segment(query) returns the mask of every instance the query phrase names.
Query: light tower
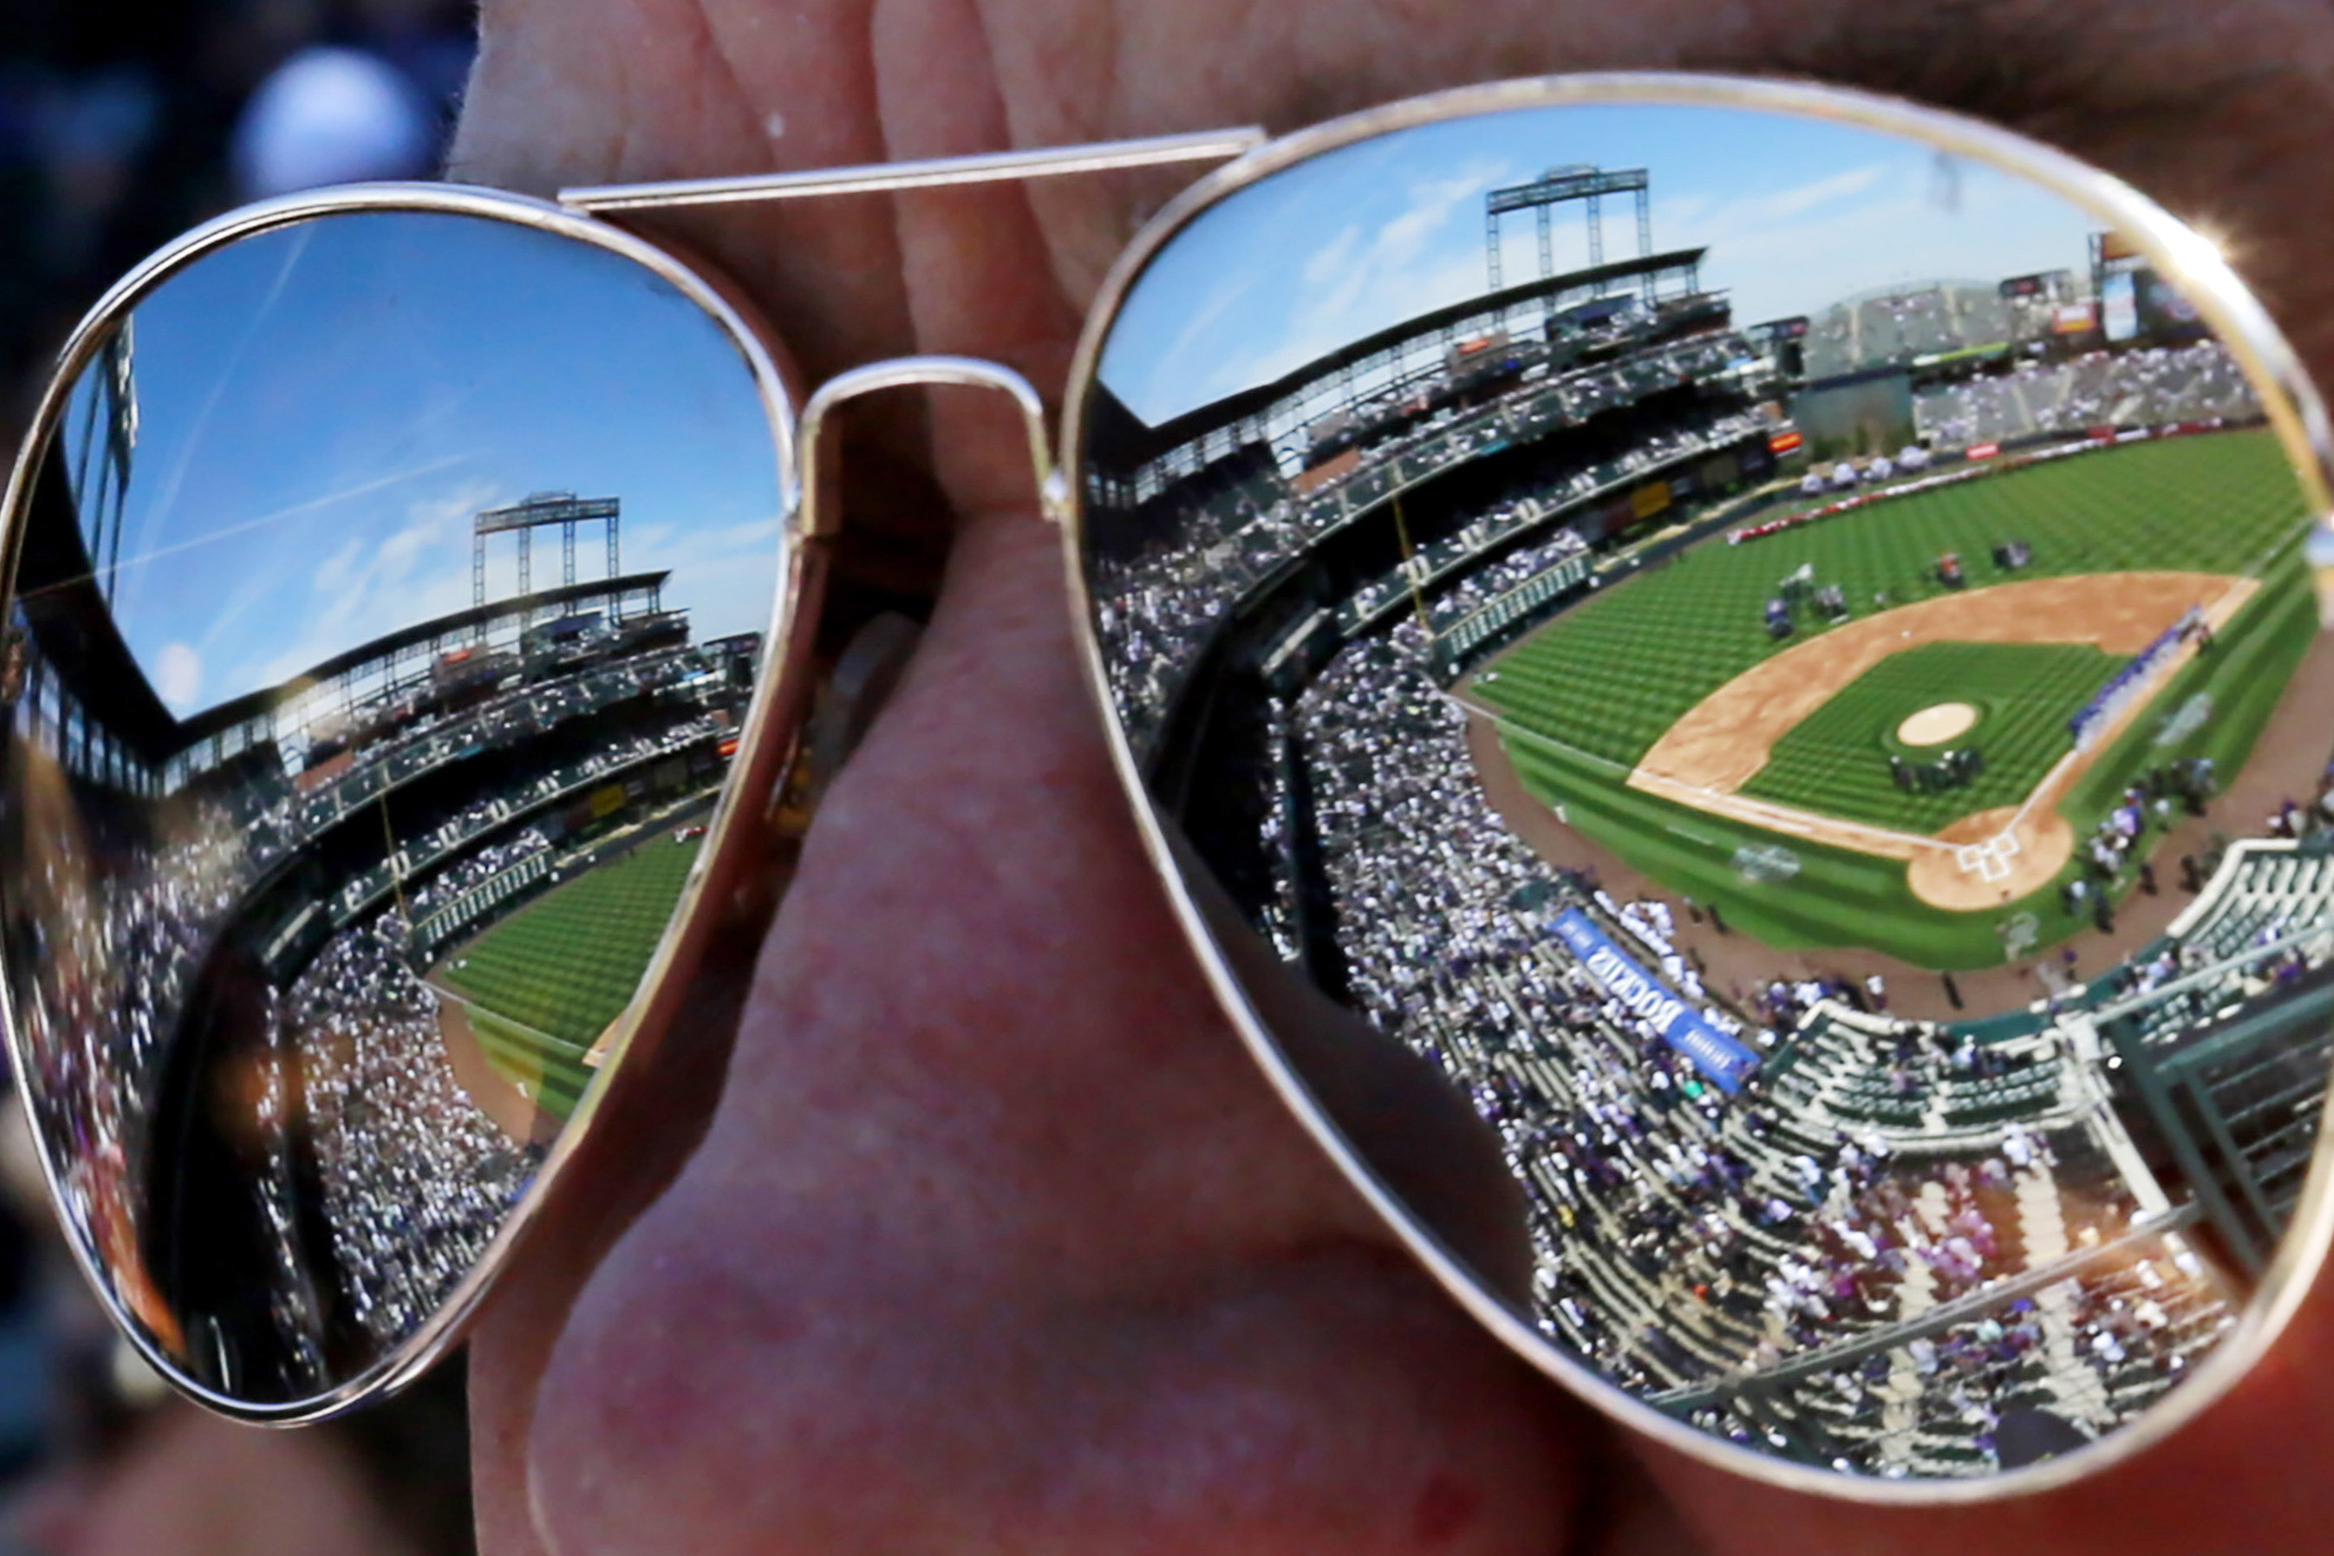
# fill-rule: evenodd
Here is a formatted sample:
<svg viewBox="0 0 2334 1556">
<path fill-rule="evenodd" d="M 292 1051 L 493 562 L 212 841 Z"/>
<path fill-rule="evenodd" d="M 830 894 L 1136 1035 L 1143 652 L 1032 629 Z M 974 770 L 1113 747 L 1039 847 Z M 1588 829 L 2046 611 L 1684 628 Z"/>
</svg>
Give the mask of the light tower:
<svg viewBox="0 0 2334 1556">
<path fill-rule="evenodd" d="M 1530 209 L 1536 215 L 1540 276 L 1544 279 L 1555 274 L 1551 213 L 1554 206 L 1582 201 L 1591 267 L 1604 264 L 1601 199 L 1605 194 L 1634 194 L 1639 256 L 1648 257 L 1652 248 L 1647 170 L 1602 170 L 1582 164 L 1553 169 L 1534 182 L 1490 190 L 1486 196 L 1486 217 L 1488 290 L 1498 292 L 1503 284 L 1499 218 L 1504 214 Z"/>
<path fill-rule="evenodd" d="M 572 586 L 576 581 L 576 530 L 579 523 L 600 522 L 605 526 L 607 577 L 613 579 L 620 575 L 619 528 L 620 499 L 579 499 L 572 491 L 533 494 L 520 503 L 479 513 L 474 522 L 473 573 L 473 604 L 481 608 L 486 602 L 485 562 L 487 537 L 506 532 L 517 535 L 517 594 L 523 597 L 531 592 L 531 536 L 536 529 L 559 525 L 562 542 L 562 584 Z"/>
</svg>

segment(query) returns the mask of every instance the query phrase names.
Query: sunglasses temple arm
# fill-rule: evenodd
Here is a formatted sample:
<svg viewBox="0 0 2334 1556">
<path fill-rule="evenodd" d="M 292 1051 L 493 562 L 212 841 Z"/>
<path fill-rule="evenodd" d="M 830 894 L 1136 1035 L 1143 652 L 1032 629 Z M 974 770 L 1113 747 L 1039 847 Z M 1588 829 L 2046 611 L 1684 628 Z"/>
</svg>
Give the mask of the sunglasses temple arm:
<svg viewBox="0 0 2334 1556">
<path fill-rule="evenodd" d="M 1021 375 L 1001 365 L 975 358 L 947 356 L 919 356 L 894 359 L 847 371 L 823 383 L 808 399 L 799 421 L 799 444 L 803 470 L 801 532 L 806 539 L 831 538 L 840 522 L 840 514 L 826 511 L 822 456 L 825 426 L 831 412 L 846 402 L 877 393 L 912 387 L 963 387 L 1004 392 L 1020 411 L 1044 516 L 1056 523 L 1065 521 L 1069 508 L 1068 480 L 1053 460 L 1044 404 L 1034 387 Z"/>
<path fill-rule="evenodd" d="M 559 191 L 558 202 L 571 209 L 598 214 L 861 193 L 876 193 L 1236 159 L 1263 144 L 1267 137 L 1262 128 L 1248 127 L 1071 146 L 761 175 L 637 184 L 575 187 Z"/>
</svg>

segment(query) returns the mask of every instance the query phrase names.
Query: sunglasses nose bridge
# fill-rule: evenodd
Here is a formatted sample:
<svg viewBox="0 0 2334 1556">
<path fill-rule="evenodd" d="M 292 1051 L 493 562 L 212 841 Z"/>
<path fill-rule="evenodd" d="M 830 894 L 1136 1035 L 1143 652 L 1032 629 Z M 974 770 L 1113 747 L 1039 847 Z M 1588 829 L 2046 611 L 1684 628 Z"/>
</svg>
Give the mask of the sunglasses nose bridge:
<svg viewBox="0 0 2334 1556">
<path fill-rule="evenodd" d="M 1011 399 L 1023 420 L 1033 475 L 1045 517 L 1059 525 L 1069 513 L 1068 480 L 1055 462 L 1043 399 L 1025 377 L 1002 365 L 976 358 L 934 355 L 896 358 L 852 369 L 822 383 L 806 402 L 798 426 L 804 481 L 800 530 L 807 540 L 829 539 L 835 534 L 841 518 L 822 481 L 824 429 L 832 412 L 849 401 L 892 390 L 922 387 L 976 388 L 1001 393 Z"/>
</svg>

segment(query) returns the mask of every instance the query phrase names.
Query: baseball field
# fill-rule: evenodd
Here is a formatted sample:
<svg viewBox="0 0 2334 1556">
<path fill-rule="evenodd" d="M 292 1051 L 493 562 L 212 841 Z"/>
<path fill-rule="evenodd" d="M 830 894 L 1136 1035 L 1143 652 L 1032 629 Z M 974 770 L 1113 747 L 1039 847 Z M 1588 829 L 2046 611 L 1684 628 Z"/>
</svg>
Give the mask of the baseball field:
<svg viewBox="0 0 2334 1556">
<path fill-rule="evenodd" d="M 2255 429 L 2120 445 L 1898 497 L 1734 547 L 1715 537 L 1557 617 L 1458 688 L 1463 699 L 1497 718 L 1502 747 L 1530 792 L 1655 882 L 1723 909 L 1730 923 L 1783 948 L 1864 946 L 1927 968 L 1966 969 L 2001 962 L 2005 922 L 2031 913 L 2043 947 L 2089 923 L 2061 908 L 2059 884 L 2080 871 L 2079 845 L 2142 773 L 2188 758 L 2209 757 L 2224 787 L 2244 764 L 2316 630 L 2316 605 L 2300 558 L 2305 502 L 2271 433 Z M 1770 640 L 1762 612 L 1801 567 L 1845 596 L 1846 619 L 1803 605 L 1790 638 Z M 2134 686 L 2080 750 L 2068 726 L 2126 668 Z M 1998 570 L 1992 548 L 2015 538 L 2033 549 L 2029 566 Z M 1963 562 L 1963 587 L 1940 581 L 1937 560 L 1950 551 Z"/>
<path fill-rule="evenodd" d="M 700 845 L 659 836 L 549 893 L 495 925 L 450 957 L 434 976 L 466 1000 L 470 1028 L 491 1065 L 546 1110 L 563 1119 L 570 1113 L 592 1074 L 583 1057 L 632 999 L 668 924 Z"/>
</svg>

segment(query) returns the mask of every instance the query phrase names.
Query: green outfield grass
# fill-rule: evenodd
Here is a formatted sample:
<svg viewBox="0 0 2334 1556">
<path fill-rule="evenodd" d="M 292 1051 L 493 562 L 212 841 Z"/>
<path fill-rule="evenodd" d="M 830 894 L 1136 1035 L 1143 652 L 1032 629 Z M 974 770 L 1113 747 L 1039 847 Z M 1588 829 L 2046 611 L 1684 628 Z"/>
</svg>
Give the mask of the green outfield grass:
<svg viewBox="0 0 2334 1556">
<path fill-rule="evenodd" d="M 1879 662 L 1774 744 L 1767 764 L 1741 792 L 1823 814 L 1921 834 L 1933 833 L 1966 814 L 2021 801 L 2072 745 L 2066 723 L 2126 660 L 2089 646 L 1941 642 L 1919 646 Z M 1907 716 L 1942 701 L 1965 701 L 1980 711 L 1979 723 L 1948 745 L 1982 750 L 1985 769 L 1966 787 L 1928 793 L 1899 791 L 1886 764 L 1893 753 L 1915 764 L 1933 762 L 1946 747 L 1912 748 L 1893 739 L 1895 729 Z"/>
<path fill-rule="evenodd" d="M 1711 691 L 1784 646 L 1767 640 L 1760 611 L 1778 579 L 1806 562 L 1868 615 L 1877 589 L 1898 605 L 1943 592 L 1925 573 L 1940 551 L 1959 550 L 1975 585 L 1995 581 L 1990 546 L 2015 535 L 2034 545 L 2034 564 L 2017 578 L 2138 570 L 2190 570 L 2258 576 L 2265 585 L 2207 653 L 2189 666 L 2059 807 L 2081 834 L 2090 829 L 2140 771 L 2186 755 L 2212 755 L 2225 782 L 2238 771 L 2315 631 L 2314 606 L 2298 553 L 2306 514 L 2279 448 L 2267 432 L 2250 431 L 2124 446 L 1890 501 L 1738 548 L 1713 540 L 1556 618 L 1473 683 L 1473 695 L 1502 714 L 1502 741 L 1529 788 L 1637 869 L 1677 891 L 1721 905 L 1733 923 L 1781 947 L 1869 946 L 1926 967 L 1966 969 L 2001 961 L 2000 922 L 2014 914 L 2034 913 L 2044 946 L 2076 931 L 2048 887 L 1995 913 L 1941 913 L 1911 896 L 1901 863 L 1806 843 L 1627 789 L 1622 780 L 1656 738 Z M 1948 654 L 1977 646 L 1943 644 L 1893 657 L 1786 738 L 1748 793 L 1924 833 L 1965 813 L 2014 800 L 2064 747 L 2063 720 L 2116 663 L 2091 649 L 1994 646 L 1963 669 L 1976 684 L 1944 679 Z M 1887 778 L 1883 736 L 1906 711 L 1947 699 L 1980 704 L 1989 766 L 1980 788 L 1909 806 Z M 1785 882 L 1749 883 L 1736 869 L 1736 850 L 1781 844 L 1799 859 L 1800 874 Z M 2182 740 L 2158 744 L 2166 718 L 2201 694 L 2212 714 Z"/>
<path fill-rule="evenodd" d="M 1822 631 L 1804 611 L 1800 633 L 1778 644 L 1767 639 L 1761 611 L 1781 578 L 1809 563 L 1819 583 L 1841 584 L 1857 617 L 1873 614 L 1878 590 L 1900 605 L 1946 592 L 1928 573 L 1939 553 L 1959 551 L 1973 583 L 2139 569 L 2257 574 L 2267 553 L 2303 521 L 2301 497 L 2276 442 L 2265 430 L 2128 445 L 1892 500 L 1737 547 L 1715 538 L 1574 608 L 1500 660 L 1496 676 L 1477 683 L 1480 697 L 1528 727 L 1629 768 L 1684 712 L 1741 671 Z M 2032 543 L 2034 564 L 2014 575 L 1996 574 L 1987 556 L 1993 543 L 2014 536 Z"/>
<path fill-rule="evenodd" d="M 541 898 L 495 925 L 449 958 L 437 978 L 467 1000 L 472 1029 L 496 1069 L 527 1087 L 548 1110 L 565 1117 L 590 1077 L 581 1057 L 631 1001 L 672 915 L 700 842 L 676 843 L 660 835 Z"/>
</svg>

